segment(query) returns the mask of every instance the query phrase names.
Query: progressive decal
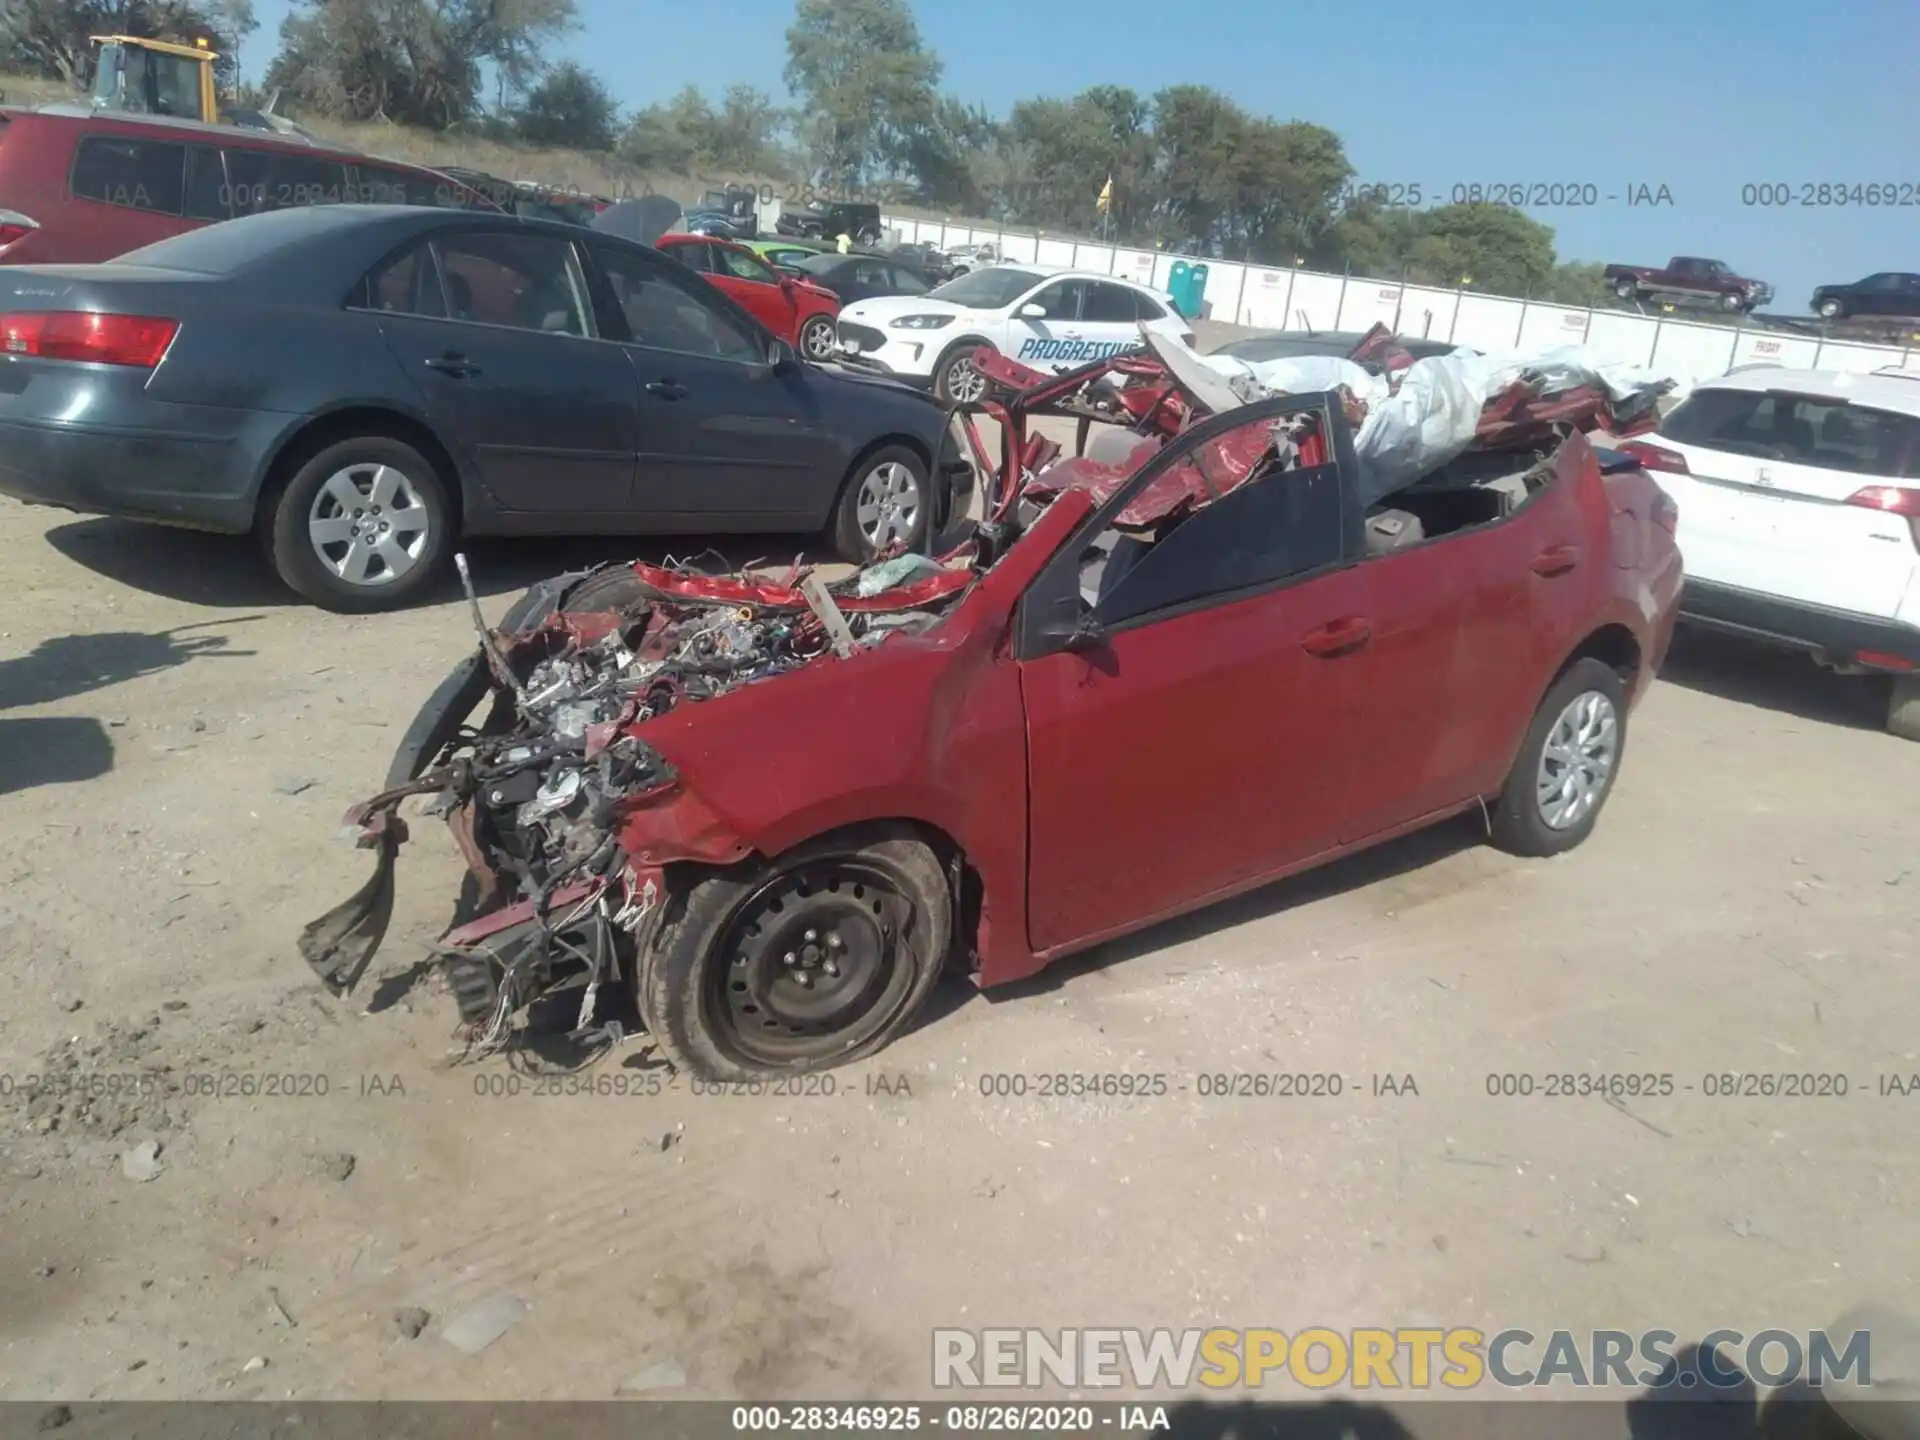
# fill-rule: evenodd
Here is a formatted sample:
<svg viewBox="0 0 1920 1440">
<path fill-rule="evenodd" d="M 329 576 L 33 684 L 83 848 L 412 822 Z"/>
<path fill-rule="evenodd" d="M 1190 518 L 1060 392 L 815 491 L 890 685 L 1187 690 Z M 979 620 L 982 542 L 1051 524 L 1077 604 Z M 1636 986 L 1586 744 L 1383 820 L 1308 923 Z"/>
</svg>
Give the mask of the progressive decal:
<svg viewBox="0 0 1920 1440">
<path fill-rule="evenodd" d="M 1108 342 L 1030 338 L 1022 342 L 1015 358 L 1021 360 L 1064 361 L 1084 363 L 1142 349 L 1141 345 L 1124 342 Z"/>
</svg>

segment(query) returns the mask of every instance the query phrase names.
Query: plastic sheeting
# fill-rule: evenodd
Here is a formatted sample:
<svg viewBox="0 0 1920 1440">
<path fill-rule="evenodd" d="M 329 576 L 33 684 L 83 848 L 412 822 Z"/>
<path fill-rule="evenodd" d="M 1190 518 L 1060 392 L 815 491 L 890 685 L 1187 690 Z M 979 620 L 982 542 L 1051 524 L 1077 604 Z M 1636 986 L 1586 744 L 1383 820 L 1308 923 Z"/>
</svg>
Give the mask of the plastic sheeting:
<svg viewBox="0 0 1920 1440">
<path fill-rule="evenodd" d="M 1484 353 L 1467 349 L 1418 361 L 1392 378 L 1375 375 L 1344 357 L 1308 356 L 1249 363 L 1225 356 L 1194 357 L 1224 377 L 1246 404 L 1265 395 L 1329 391 L 1343 386 L 1367 403 L 1368 413 L 1354 439 L 1363 503 L 1370 505 L 1443 466 L 1472 447 L 1485 404 L 1521 379 L 1537 386 L 1540 394 L 1551 395 L 1595 384 L 1604 388 L 1616 406 L 1643 400 L 1663 384 L 1678 384 L 1674 378 L 1576 346 L 1560 346 L 1536 352 Z"/>
</svg>

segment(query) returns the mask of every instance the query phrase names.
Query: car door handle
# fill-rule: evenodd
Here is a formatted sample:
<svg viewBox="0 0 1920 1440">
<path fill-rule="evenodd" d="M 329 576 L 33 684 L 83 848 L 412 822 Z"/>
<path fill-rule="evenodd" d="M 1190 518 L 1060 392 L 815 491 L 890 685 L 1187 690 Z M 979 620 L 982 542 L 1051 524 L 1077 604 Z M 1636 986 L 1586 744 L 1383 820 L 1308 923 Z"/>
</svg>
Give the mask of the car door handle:
<svg viewBox="0 0 1920 1440">
<path fill-rule="evenodd" d="M 455 352 L 447 352 L 441 356 L 428 358 L 424 363 L 429 368 L 453 378 L 462 379 L 482 374 L 481 367 L 472 363 L 465 355 Z"/>
<path fill-rule="evenodd" d="M 1310 632 L 1302 640 L 1302 648 L 1310 654 L 1322 657 L 1332 657 L 1351 652 L 1366 644 L 1371 636 L 1371 622 L 1363 618 L 1351 617 L 1335 621 Z"/>
<path fill-rule="evenodd" d="M 686 387 L 669 378 L 648 383 L 643 387 L 647 392 L 669 401 L 676 401 L 685 397 L 690 393 Z"/>
<path fill-rule="evenodd" d="M 1536 574 L 1551 578 L 1567 573 L 1575 568 L 1579 559 L 1579 548 L 1572 545 L 1559 545 L 1540 552 L 1530 562 L 1530 567 Z"/>
</svg>

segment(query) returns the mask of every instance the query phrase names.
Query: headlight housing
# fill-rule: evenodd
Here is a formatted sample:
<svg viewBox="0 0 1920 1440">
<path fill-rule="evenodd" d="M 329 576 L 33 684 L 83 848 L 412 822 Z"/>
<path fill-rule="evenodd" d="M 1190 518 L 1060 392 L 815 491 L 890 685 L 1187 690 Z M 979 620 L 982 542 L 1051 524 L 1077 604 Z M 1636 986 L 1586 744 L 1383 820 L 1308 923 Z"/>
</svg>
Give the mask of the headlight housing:
<svg viewBox="0 0 1920 1440">
<path fill-rule="evenodd" d="M 950 315 L 930 314 L 917 314 L 899 317 L 889 322 L 889 328 L 912 330 L 936 330 L 950 325 L 955 317 Z"/>
</svg>

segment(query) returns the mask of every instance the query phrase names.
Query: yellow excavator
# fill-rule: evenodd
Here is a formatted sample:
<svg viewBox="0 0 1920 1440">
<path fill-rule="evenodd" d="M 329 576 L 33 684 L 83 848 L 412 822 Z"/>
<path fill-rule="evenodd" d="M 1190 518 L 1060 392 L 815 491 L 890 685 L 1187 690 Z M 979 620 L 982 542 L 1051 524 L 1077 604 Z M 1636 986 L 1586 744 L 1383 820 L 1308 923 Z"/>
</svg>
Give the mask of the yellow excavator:
<svg viewBox="0 0 1920 1440">
<path fill-rule="evenodd" d="M 273 99 L 260 109 L 223 109 L 218 101 L 214 73 L 218 56 L 203 39 L 188 43 L 123 35 L 90 36 L 96 52 L 91 98 L 93 109 L 228 124 L 283 132 L 306 133 L 292 122 L 273 113 Z"/>
</svg>

